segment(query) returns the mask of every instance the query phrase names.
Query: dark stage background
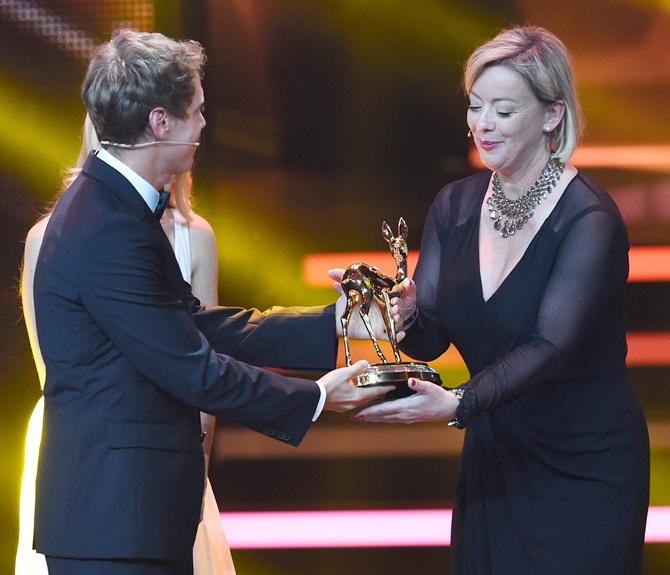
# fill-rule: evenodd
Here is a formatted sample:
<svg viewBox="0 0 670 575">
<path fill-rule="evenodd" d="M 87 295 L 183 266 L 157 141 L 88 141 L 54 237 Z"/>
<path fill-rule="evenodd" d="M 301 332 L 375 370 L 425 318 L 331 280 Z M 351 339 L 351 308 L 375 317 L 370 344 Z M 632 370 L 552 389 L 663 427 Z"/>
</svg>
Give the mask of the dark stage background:
<svg viewBox="0 0 670 575">
<path fill-rule="evenodd" d="M 255 306 L 328 303 L 335 298 L 330 289 L 311 286 L 303 280 L 302 261 L 307 254 L 384 249 L 378 223 L 404 216 L 410 227 L 410 247 L 417 250 L 426 211 L 440 186 L 474 171 L 466 135 L 465 100 L 459 87 L 461 66 L 473 47 L 513 22 L 540 24 L 559 34 L 573 54 L 587 131 L 576 163 L 611 191 L 626 216 L 634 246 L 670 245 L 670 48 L 667 43 L 670 9 L 662 0 L 516 0 L 376 0 L 46 1 L 0 1 L 0 205 L 3 218 L 0 299 L 1 502 L 0 572 L 12 573 L 18 521 L 18 498 L 25 424 L 40 392 L 16 295 L 24 235 L 58 190 L 63 170 L 76 160 L 84 112 L 78 96 L 91 48 L 122 26 L 199 39 L 210 57 L 205 80 L 208 125 L 195 174 L 196 210 L 211 222 L 217 233 L 220 261 L 220 300 L 223 304 Z M 225 511 L 416 508 L 450 507 L 458 461 L 458 432 L 436 425 L 378 428 L 355 426 L 346 416 L 323 416 L 305 449 L 290 450 L 220 422 L 211 479 L 221 508 Z M 652 446 L 652 506 L 670 506 L 670 256 L 654 259 L 650 281 L 631 283 L 629 309 L 630 330 L 647 336 L 630 369 L 650 422 Z M 233 551 L 239 574 L 346 574 L 447 573 L 448 547 L 427 548 Z M 660 543 L 646 546 L 645 574 L 666 574 L 670 565 L 670 544 Z M 450 384 L 462 381 L 464 369 L 452 363 L 443 372 Z"/>
</svg>

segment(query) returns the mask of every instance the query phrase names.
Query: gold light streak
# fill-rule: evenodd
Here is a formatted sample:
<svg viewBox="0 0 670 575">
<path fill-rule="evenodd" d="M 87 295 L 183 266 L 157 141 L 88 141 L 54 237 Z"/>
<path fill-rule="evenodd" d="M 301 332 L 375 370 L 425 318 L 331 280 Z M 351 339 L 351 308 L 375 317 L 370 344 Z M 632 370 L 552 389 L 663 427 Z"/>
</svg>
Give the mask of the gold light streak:
<svg viewBox="0 0 670 575">
<path fill-rule="evenodd" d="M 316 253 L 306 255 L 303 260 L 303 282 L 312 287 L 330 287 L 331 282 L 327 276 L 327 270 L 334 268 L 344 268 L 355 262 L 365 262 L 374 265 L 384 273 L 391 275 L 395 275 L 395 264 L 389 253 L 384 251 L 374 252 L 361 252 Z M 629 255 L 630 265 L 629 282 L 633 283 L 646 282 L 670 282 L 670 246 L 632 246 Z M 410 251 L 408 258 L 409 276 L 413 275 L 418 259 L 419 251 Z"/>
<path fill-rule="evenodd" d="M 670 173 L 670 145 L 618 145 L 614 146 L 598 145 L 579 146 L 570 161 L 578 168 L 611 168 L 644 171 L 659 173 Z M 484 166 L 475 147 L 471 147 L 468 157 L 470 165 L 480 170 Z"/>
<path fill-rule="evenodd" d="M 344 268 L 354 262 L 367 262 L 376 266 L 383 272 L 393 276 L 395 272 L 395 265 L 388 252 L 351 252 L 320 254 L 308 254 L 303 261 L 303 282 L 312 287 L 330 287 L 332 283 L 325 272 L 332 268 Z M 627 363 L 629 367 L 637 367 L 670 365 L 670 332 L 646 332 L 644 333 L 629 333 L 627 337 L 628 345 Z M 642 246 L 631 248 L 629 282 L 670 282 L 670 247 L 662 246 Z M 445 375 L 451 374 L 458 377 L 466 370 L 458 351 L 452 348 L 430 365 Z M 375 364 L 378 360 L 371 343 L 365 341 L 352 342 L 352 355 L 357 358 L 365 359 Z M 418 257 L 418 251 L 410 251 L 408 264 L 410 276 L 414 273 Z M 385 353 L 390 353 L 390 349 L 384 349 Z M 344 357 L 340 350 L 338 357 Z"/>
</svg>

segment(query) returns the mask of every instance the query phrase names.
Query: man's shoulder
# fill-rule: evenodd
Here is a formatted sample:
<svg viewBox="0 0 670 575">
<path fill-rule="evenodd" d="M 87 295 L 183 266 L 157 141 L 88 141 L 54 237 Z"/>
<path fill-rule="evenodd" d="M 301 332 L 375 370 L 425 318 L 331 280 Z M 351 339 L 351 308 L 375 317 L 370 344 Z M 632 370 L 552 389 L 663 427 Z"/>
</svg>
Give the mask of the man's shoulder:
<svg viewBox="0 0 670 575">
<path fill-rule="evenodd" d="M 144 215 L 120 199 L 109 186 L 82 172 L 65 191 L 54 206 L 44 237 L 58 244 L 72 253 L 79 253 L 109 249 L 119 238 L 130 235 L 137 237 L 151 235 L 152 229 L 149 222 L 145 220 Z"/>
<path fill-rule="evenodd" d="M 75 236 L 79 237 L 84 231 L 94 228 L 100 221 L 114 213 L 110 205 L 110 200 L 103 186 L 98 182 L 84 175 L 80 174 L 63 193 L 54 206 L 46 232 L 47 235 L 57 233 L 61 237 Z"/>
</svg>

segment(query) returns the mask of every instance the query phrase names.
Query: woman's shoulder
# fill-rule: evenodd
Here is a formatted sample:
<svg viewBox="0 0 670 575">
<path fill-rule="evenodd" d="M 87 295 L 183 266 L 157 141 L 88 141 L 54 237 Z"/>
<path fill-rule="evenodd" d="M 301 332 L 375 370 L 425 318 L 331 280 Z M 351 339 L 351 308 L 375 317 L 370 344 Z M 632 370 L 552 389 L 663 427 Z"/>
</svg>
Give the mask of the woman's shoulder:
<svg viewBox="0 0 670 575">
<path fill-rule="evenodd" d="M 618 208 L 611 195 L 601 186 L 595 181 L 579 170 L 573 181 L 577 193 L 574 195 L 586 206 L 598 206 L 604 210 L 619 213 Z"/>
<path fill-rule="evenodd" d="M 623 223 L 623 219 L 618 207 L 611 195 L 595 181 L 579 170 L 564 192 L 564 201 L 556 222 L 558 226 L 573 223 L 590 214 L 606 214 L 609 219 L 613 219 Z"/>
<path fill-rule="evenodd" d="M 205 241 L 214 238 L 214 230 L 210 223 L 202 216 L 192 211 L 192 216 L 188 223 L 189 228 L 192 241 L 194 240 L 199 241 Z"/>
<path fill-rule="evenodd" d="M 37 244 L 37 245 L 41 244 L 44 234 L 50 218 L 50 213 L 39 220 L 31 227 L 27 233 L 26 238 L 26 247 Z"/>
<path fill-rule="evenodd" d="M 49 219 L 49 214 L 39 220 L 31 227 L 26 236 L 24 251 L 24 270 L 31 274 L 33 274 L 43 240 L 45 232 Z"/>
<path fill-rule="evenodd" d="M 488 170 L 481 170 L 469 176 L 447 183 L 439 192 L 438 197 L 443 196 L 455 196 L 469 193 L 470 192 L 478 190 L 482 190 L 483 186 L 486 186 L 491 176 L 491 172 Z"/>
<path fill-rule="evenodd" d="M 208 220 L 193 212 L 189 222 L 189 230 L 191 253 L 191 264 L 192 276 L 191 283 L 194 293 L 207 308 L 216 305 L 217 301 L 218 258 L 215 234 L 213 229 Z"/>
<path fill-rule="evenodd" d="M 441 221 L 443 225 L 459 225 L 474 216 L 478 217 L 482 200 L 492 173 L 487 170 L 483 170 L 467 177 L 449 183 L 440 190 L 435 199 L 431 209 Z"/>
<path fill-rule="evenodd" d="M 210 223 L 202 216 L 192 211 L 191 218 L 189 221 L 189 228 L 193 231 L 204 234 L 214 234 L 213 229 Z"/>
<path fill-rule="evenodd" d="M 193 254 L 197 254 L 203 251 L 216 251 L 216 242 L 214 230 L 210 223 L 202 216 L 192 211 L 191 218 L 188 223 L 191 244 Z"/>
</svg>

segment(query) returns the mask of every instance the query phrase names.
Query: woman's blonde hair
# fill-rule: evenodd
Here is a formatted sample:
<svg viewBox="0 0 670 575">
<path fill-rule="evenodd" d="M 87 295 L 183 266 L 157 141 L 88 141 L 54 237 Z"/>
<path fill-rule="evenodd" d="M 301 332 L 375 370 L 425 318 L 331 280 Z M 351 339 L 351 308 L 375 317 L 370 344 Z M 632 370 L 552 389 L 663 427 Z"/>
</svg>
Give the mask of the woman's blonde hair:
<svg viewBox="0 0 670 575">
<path fill-rule="evenodd" d="M 81 172 L 83 166 L 90 153 L 95 150 L 100 146 L 100 142 L 93 124 L 88 114 L 87 114 L 84 121 L 82 136 L 82 143 L 78 157 L 75 166 L 67 170 L 63 182 L 63 189 L 67 188 Z M 174 205 L 185 218 L 189 221 L 193 219 L 192 200 L 192 180 L 191 171 L 172 176 L 168 185 L 169 191 L 173 193 Z"/>
<path fill-rule="evenodd" d="M 544 104 L 561 101 L 566 105 L 563 118 L 551 135 L 551 145 L 552 155 L 565 163 L 570 159 L 581 137 L 581 112 L 575 88 L 574 76 L 568 53 L 563 43 L 554 35 L 544 28 L 532 26 L 518 26 L 504 30 L 492 39 L 480 46 L 471 54 L 464 68 L 463 85 L 465 91 L 468 95 L 473 84 L 486 68 L 497 65 L 506 67 L 515 71 L 524 79 L 537 99 Z"/>
</svg>

